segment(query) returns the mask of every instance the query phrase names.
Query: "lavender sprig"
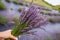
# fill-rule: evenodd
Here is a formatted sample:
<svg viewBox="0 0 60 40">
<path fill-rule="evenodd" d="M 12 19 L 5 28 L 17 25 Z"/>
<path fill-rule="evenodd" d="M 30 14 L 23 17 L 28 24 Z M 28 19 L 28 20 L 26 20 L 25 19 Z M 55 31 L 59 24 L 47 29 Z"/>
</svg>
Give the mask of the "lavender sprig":
<svg viewBox="0 0 60 40">
<path fill-rule="evenodd" d="M 12 35 L 17 36 L 18 36 L 32 29 L 38 28 L 39 27 L 44 24 L 46 24 L 47 20 L 43 18 L 45 17 L 39 13 L 38 9 L 39 8 L 34 5 L 32 6 L 27 10 L 29 11 L 25 11 L 25 9 L 22 10 L 19 20 L 20 20 L 20 24 L 13 29 L 12 34 Z M 5 40 L 9 40 L 11 39 L 7 39 Z"/>
<path fill-rule="evenodd" d="M 26 23 L 27 25 L 27 27 L 23 28 L 23 32 L 27 32 L 29 30 L 40 27 L 42 25 L 46 24 L 47 20 L 46 18 L 48 18 L 44 16 L 39 13 L 40 12 L 36 10 L 38 10 L 38 7 L 34 5 L 35 6 L 31 6 L 28 10 L 29 11 L 25 11 L 25 9 L 21 12 L 20 19 L 21 24 L 22 23 Z M 44 20 L 44 18 L 45 18 L 45 19 Z"/>
</svg>

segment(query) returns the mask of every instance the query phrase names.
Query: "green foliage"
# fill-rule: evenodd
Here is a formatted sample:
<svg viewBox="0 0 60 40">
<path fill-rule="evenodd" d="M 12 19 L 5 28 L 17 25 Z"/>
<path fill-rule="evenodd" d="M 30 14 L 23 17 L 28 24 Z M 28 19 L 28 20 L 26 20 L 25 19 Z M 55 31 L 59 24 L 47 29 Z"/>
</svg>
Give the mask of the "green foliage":
<svg viewBox="0 0 60 40">
<path fill-rule="evenodd" d="M 52 23 L 57 23 L 55 22 L 60 23 L 60 18 L 55 18 L 53 17 L 52 19 L 52 17 L 48 20 Z"/>
<path fill-rule="evenodd" d="M 44 15 L 55 16 L 60 16 L 60 14 L 54 14 L 47 12 L 39 12 Z"/>
<path fill-rule="evenodd" d="M 12 34 L 12 35 L 17 36 L 21 35 L 22 33 L 23 35 L 22 29 L 24 29 L 27 25 L 25 23 L 21 23 L 23 24 L 20 24 L 13 29 Z"/>
<path fill-rule="evenodd" d="M 22 8 L 19 8 L 18 11 L 21 12 L 22 10 Z"/>
<path fill-rule="evenodd" d="M 53 18 L 52 17 L 48 20 L 52 23 L 55 23 Z"/>
<path fill-rule="evenodd" d="M 4 24 L 8 22 L 9 20 L 10 19 L 3 17 L 5 16 L 0 16 L 0 24 Z"/>
<path fill-rule="evenodd" d="M 16 25 L 20 24 L 19 19 L 15 18 L 14 18 L 13 22 L 14 21 Z"/>
<path fill-rule="evenodd" d="M 21 3 L 20 1 L 19 5 L 23 5 L 22 1 Z"/>
<path fill-rule="evenodd" d="M 58 9 L 60 13 L 60 5 L 56 5 L 56 6 Z"/>
<path fill-rule="evenodd" d="M 50 15 L 50 13 L 48 12 L 44 12 L 45 15 Z"/>
<path fill-rule="evenodd" d="M 51 7 L 55 7 L 51 4 L 50 4 L 44 0 L 41 0 L 44 2 L 48 5 L 53 6 Z"/>
<path fill-rule="evenodd" d="M 18 2 L 18 0 L 14 0 L 13 3 L 16 4 L 23 5 L 23 3 L 22 2 Z"/>
<path fill-rule="evenodd" d="M 14 26 L 16 27 L 12 30 L 11 34 L 14 36 L 18 36 L 17 37 L 22 34 L 23 34 L 22 29 L 24 29 L 27 25 L 25 23 L 21 23 L 23 24 L 19 24 L 18 26 Z M 10 38 L 6 38 L 8 39 L 4 39 L 7 40 L 12 40 Z"/>
<path fill-rule="evenodd" d="M 4 0 L 9 3 L 12 1 L 10 0 Z"/>
<path fill-rule="evenodd" d="M 52 6 L 54 5 L 50 4 L 44 0 L 41 0 L 48 5 L 47 7 L 51 6 L 52 9 L 60 11 L 60 7 Z"/>
<path fill-rule="evenodd" d="M 14 4 L 18 4 L 18 0 L 14 0 L 13 2 Z"/>
<path fill-rule="evenodd" d="M 0 1 L 0 10 L 4 10 L 6 7 L 3 2 Z"/>
<path fill-rule="evenodd" d="M 41 12 L 41 14 L 48 15 L 53 15 L 51 13 L 47 12 Z"/>
<path fill-rule="evenodd" d="M 44 40 L 53 40 L 49 37 L 45 37 L 47 38 Z"/>
<path fill-rule="evenodd" d="M 3 39 L 6 40 L 13 40 L 10 38 L 6 38 L 8 39 Z"/>
</svg>

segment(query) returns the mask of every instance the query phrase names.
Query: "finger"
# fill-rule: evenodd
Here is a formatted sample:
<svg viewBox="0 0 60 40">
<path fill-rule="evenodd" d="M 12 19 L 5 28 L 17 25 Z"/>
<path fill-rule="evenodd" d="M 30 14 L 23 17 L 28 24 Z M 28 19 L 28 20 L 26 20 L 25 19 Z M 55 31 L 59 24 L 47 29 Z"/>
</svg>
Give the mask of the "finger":
<svg viewBox="0 0 60 40">
<path fill-rule="evenodd" d="M 0 39 L 3 40 L 5 39 Z"/>
<path fill-rule="evenodd" d="M 4 40 L 4 38 L 0 38 L 0 40 Z"/>
<path fill-rule="evenodd" d="M 15 40 L 18 39 L 16 37 L 12 36 L 9 37 Z"/>
</svg>

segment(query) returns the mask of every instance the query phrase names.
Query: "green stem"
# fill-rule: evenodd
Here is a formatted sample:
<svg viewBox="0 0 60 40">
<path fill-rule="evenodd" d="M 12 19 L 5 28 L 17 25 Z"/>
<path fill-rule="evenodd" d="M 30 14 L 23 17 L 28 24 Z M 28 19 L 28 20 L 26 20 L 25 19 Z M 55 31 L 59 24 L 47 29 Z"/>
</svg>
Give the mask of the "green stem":
<svg viewBox="0 0 60 40">
<path fill-rule="evenodd" d="M 13 36 L 18 36 L 22 34 L 21 30 L 27 26 L 24 22 L 23 24 L 20 24 L 13 29 L 11 33 Z M 10 38 L 6 38 L 8 39 L 4 39 L 7 40 L 13 40 Z"/>
</svg>

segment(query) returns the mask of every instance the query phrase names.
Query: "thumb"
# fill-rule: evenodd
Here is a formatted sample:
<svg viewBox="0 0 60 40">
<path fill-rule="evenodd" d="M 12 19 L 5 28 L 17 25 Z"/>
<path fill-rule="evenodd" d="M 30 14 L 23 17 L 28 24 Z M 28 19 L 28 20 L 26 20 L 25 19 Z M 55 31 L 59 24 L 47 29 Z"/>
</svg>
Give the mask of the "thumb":
<svg viewBox="0 0 60 40">
<path fill-rule="evenodd" d="M 17 40 L 17 37 L 13 36 L 11 36 L 9 37 L 15 40 Z"/>
</svg>

